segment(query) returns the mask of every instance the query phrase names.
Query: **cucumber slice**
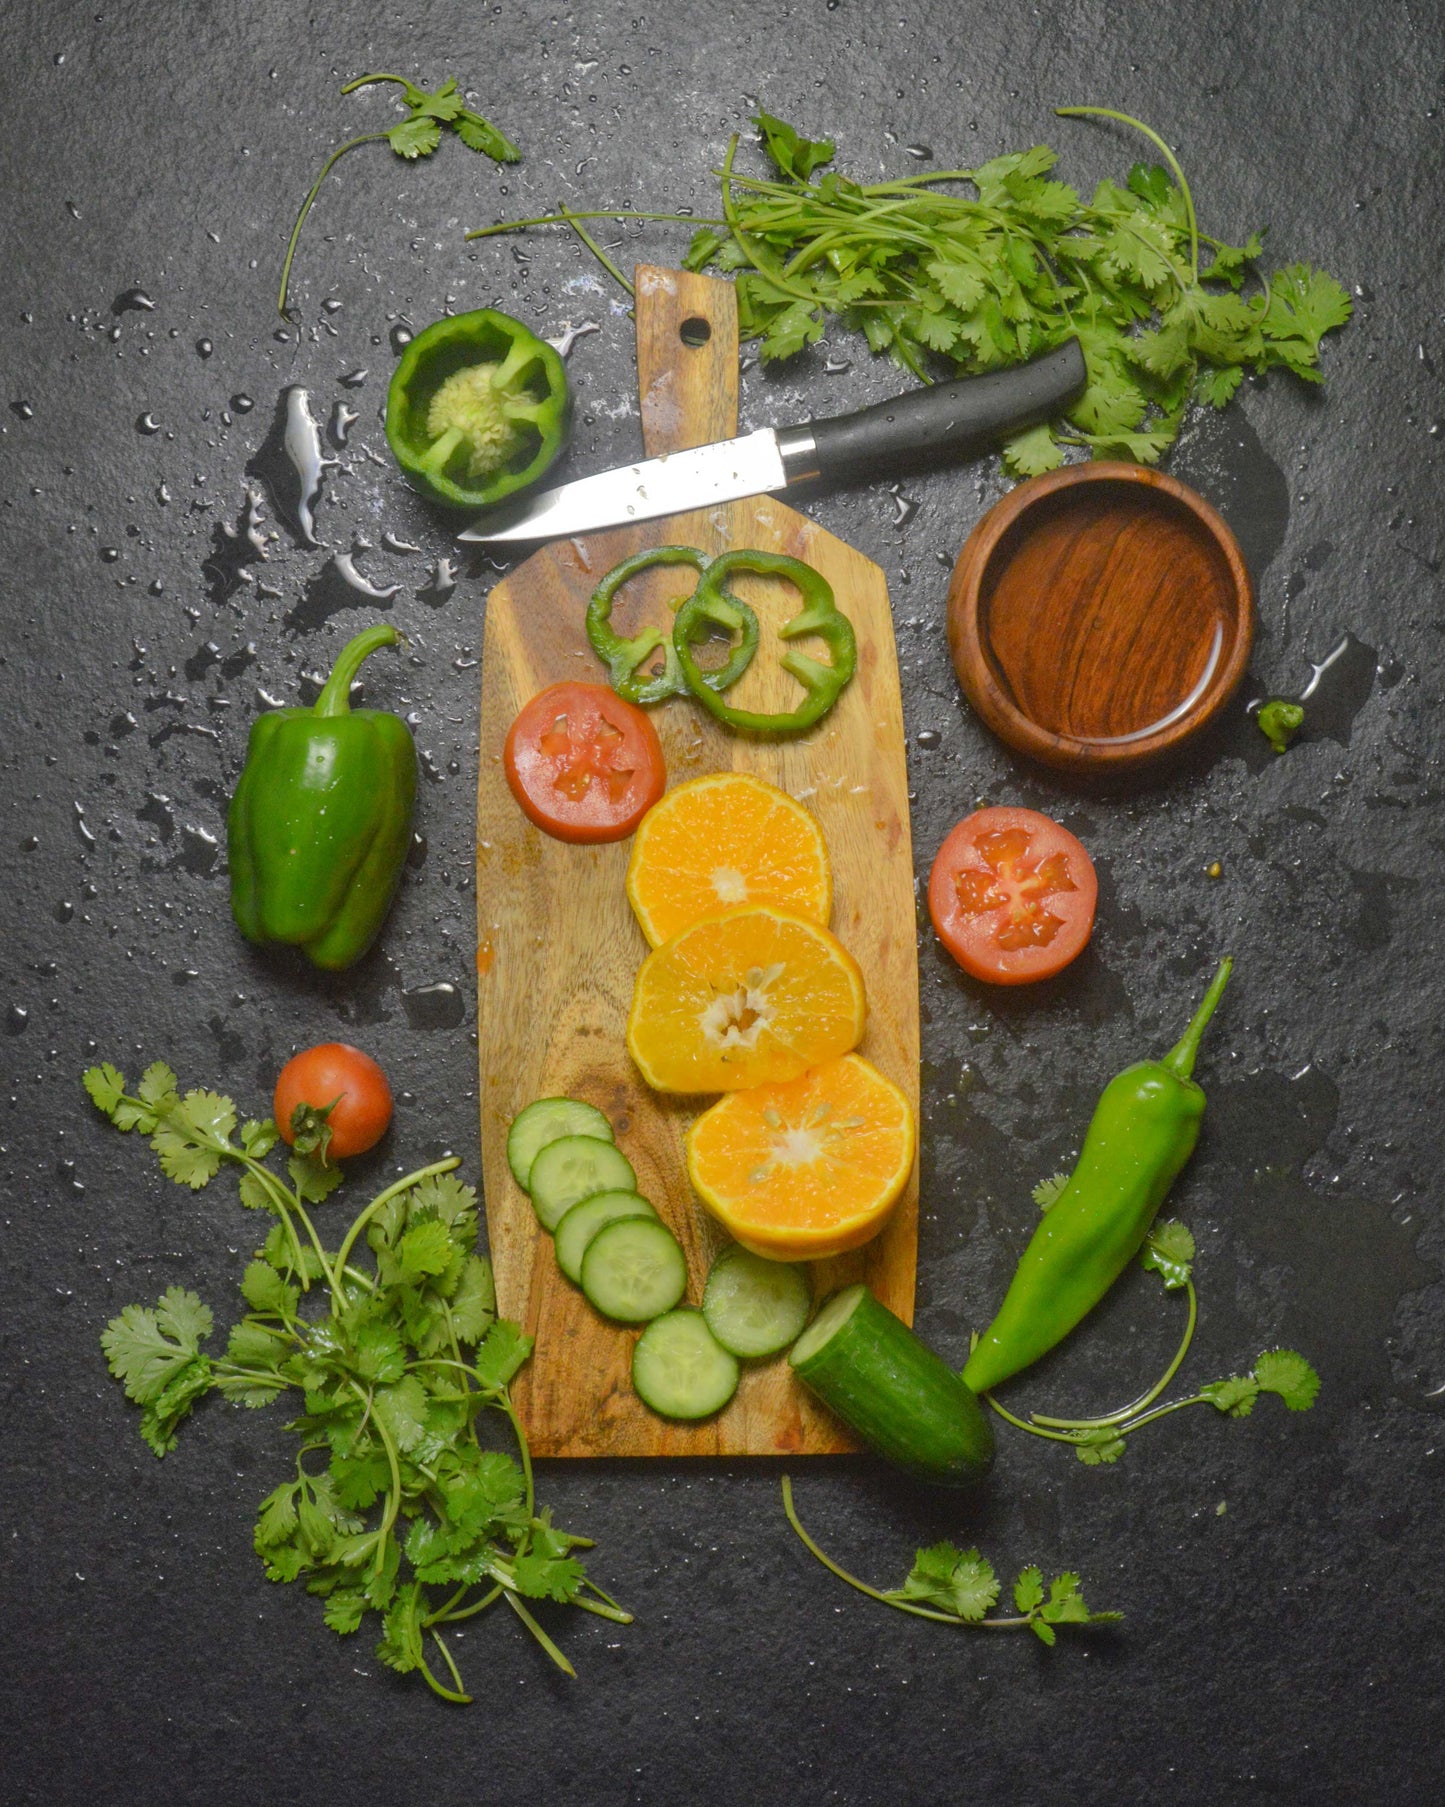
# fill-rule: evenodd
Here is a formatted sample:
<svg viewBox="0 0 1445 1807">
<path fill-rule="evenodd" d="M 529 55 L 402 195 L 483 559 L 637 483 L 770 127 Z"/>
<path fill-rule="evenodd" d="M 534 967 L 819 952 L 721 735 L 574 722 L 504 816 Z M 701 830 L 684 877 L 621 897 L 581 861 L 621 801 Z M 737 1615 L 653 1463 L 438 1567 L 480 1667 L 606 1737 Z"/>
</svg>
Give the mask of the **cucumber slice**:
<svg viewBox="0 0 1445 1807">
<path fill-rule="evenodd" d="M 962 1485 L 982 1474 L 992 1460 L 994 1437 L 975 1395 L 949 1366 L 861 1284 L 844 1289 L 829 1300 L 789 1353 L 794 1372 L 873 1449 L 910 1474 L 941 1484 Z"/>
<path fill-rule="evenodd" d="M 586 1297 L 602 1314 L 620 1322 L 646 1322 L 672 1310 L 684 1296 L 687 1280 L 686 1262 L 680 1247 L 668 1228 L 654 1218 L 629 1217 L 608 1223 L 590 1239 L 581 1262 L 581 1286 Z"/>
<path fill-rule="evenodd" d="M 591 1104 L 569 1098 L 558 1097 L 540 1099 L 525 1107 L 512 1121 L 507 1139 L 507 1158 L 514 1177 L 523 1191 L 530 1191 L 530 1174 L 533 1162 L 543 1147 L 560 1138 L 570 1136 L 588 1136 L 610 1143 L 614 1141 L 614 1131 L 603 1113 Z"/>
<path fill-rule="evenodd" d="M 706 1417 L 721 1409 L 735 1393 L 739 1377 L 739 1363 L 713 1336 L 702 1313 L 693 1307 L 672 1310 L 650 1323 L 639 1338 L 633 1352 L 632 1376 L 635 1389 L 645 1404 L 660 1415 L 674 1419 L 691 1420 Z"/>
<path fill-rule="evenodd" d="M 761 1358 L 775 1355 L 795 1341 L 806 1324 L 811 1306 L 811 1290 L 804 1267 L 765 1259 L 735 1244 L 723 1250 L 713 1264 L 706 1283 L 701 1309 L 711 1332 L 724 1349 L 739 1358 Z"/>
<path fill-rule="evenodd" d="M 531 1165 L 530 1184 L 533 1205 L 544 1228 L 554 1231 L 564 1214 L 578 1201 L 605 1191 L 635 1191 L 635 1174 L 629 1162 L 613 1144 L 585 1134 L 562 1136 L 543 1147 Z"/>
<path fill-rule="evenodd" d="M 606 1191 L 580 1201 L 569 1208 L 556 1227 L 554 1250 L 559 1267 L 569 1280 L 580 1284 L 582 1259 L 593 1236 L 609 1222 L 630 1217 L 656 1218 L 656 1212 L 647 1200 L 634 1192 Z"/>
</svg>

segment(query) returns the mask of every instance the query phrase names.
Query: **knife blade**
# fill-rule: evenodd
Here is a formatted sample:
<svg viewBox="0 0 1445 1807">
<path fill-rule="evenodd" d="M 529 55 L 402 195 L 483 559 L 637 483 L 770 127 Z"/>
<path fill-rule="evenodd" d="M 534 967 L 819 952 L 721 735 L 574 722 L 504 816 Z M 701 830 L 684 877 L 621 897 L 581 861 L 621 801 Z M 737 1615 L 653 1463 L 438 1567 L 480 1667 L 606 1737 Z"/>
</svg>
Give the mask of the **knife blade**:
<svg viewBox="0 0 1445 1807">
<path fill-rule="evenodd" d="M 1087 376 L 1079 342 L 1072 338 L 1045 355 L 1010 369 L 929 386 L 851 414 L 778 429 L 766 428 L 729 440 L 668 454 L 576 480 L 489 511 L 457 536 L 468 543 L 530 543 L 701 509 L 817 479 L 842 483 L 898 474 L 901 470 L 966 456 L 1054 415 L 1083 389 Z"/>
</svg>

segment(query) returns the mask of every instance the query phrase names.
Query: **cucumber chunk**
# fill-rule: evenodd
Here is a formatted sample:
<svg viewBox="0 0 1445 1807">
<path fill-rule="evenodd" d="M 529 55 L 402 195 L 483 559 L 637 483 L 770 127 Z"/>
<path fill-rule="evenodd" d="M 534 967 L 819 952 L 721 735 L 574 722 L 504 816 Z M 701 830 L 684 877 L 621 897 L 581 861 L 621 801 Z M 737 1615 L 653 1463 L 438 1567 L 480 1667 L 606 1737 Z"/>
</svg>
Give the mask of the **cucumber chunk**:
<svg viewBox="0 0 1445 1807">
<path fill-rule="evenodd" d="M 639 1338 L 633 1352 L 632 1377 L 637 1394 L 650 1409 L 667 1418 L 690 1420 L 706 1417 L 721 1409 L 732 1398 L 739 1381 L 739 1362 L 717 1342 L 700 1310 L 686 1307 L 670 1311 L 650 1323 Z"/>
<path fill-rule="evenodd" d="M 635 1191 L 635 1174 L 629 1162 L 613 1144 L 585 1134 L 562 1136 L 543 1147 L 531 1165 L 530 1184 L 533 1206 L 545 1229 L 554 1231 L 566 1211 L 583 1199 L 605 1191 Z"/>
<path fill-rule="evenodd" d="M 797 1375 L 870 1446 L 897 1466 L 921 1478 L 946 1485 L 962 1485 L 978 1477 L 992 1461 L 994 1437 L 975 1395 L 949 1366 L 861 1284 L 844 1289 L 829 1300 L 792 1349 L 788 1358 Z"/>
<path fill-rule="evenodd" d="M 536 1157 L 543 1147 L 562 1137 L 589 1136 L 611 1144 L 615 1138 L 609 1120 L 594 1106 L 572 1098 L 556 1097 L 540 1099 L 525 1107 L 512 1121 L 507 1139 L 507 1158 L 514 1177 L 523 1191 L 530 1191 L 530 1172 Z"/>
<path fill-rule="evenodd" d="M 646 1322 L 672 1310 L 684 1296 L 687 1280 L 686 1262 L 681 1249 L 669 1230 L 655 1218 L 628 1217 L 607 1224 L 590 1239 L 582 1259 L 580 1275 L 583 1292 L 596 1309 L 608 1317 L 621 1322 Z"/>
<path fill-rule="evenodd" d="M 582 1259 L 593 1236 L 609 1222 L 630 1217 L 656 1218 L 656 1212 L 647 1200 L 634 1192 L 606 1191 L 580 1201 L 569 1208 L 556 1227 L 554 1250 L 560 1270 L 575 1283 L 580 1283 Z"/>
<path fill-rule="evenodd" d="M 793 1343 L 805 1326 L 811 1306 L 811 1290 L 804 1267 L 765 1259 L 735 1244 L 724 1249 L 715 1260 L 706 1283 L 702 1308 L 708 1327 L 720 1345 L 737 1358 L 754 1359 L 773 1356 Z"/>
</svg>

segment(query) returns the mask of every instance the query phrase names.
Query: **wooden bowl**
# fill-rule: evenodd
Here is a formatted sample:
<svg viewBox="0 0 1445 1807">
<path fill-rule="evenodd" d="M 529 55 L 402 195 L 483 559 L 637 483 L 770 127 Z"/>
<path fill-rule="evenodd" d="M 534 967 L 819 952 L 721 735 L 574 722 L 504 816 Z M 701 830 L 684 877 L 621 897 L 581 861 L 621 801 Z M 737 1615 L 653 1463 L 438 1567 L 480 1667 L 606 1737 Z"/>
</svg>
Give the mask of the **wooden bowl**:
<svg viewBox="0 0 1445 1807">
<path fill-rule="evenodd" d="M 1149 467 L 1106 461 L 1068 466 L 1021 484 L 980 520 L 956 563 L 949 589 L 948 634 L 957 677 L 974 708 L 1007 744 L 1046 763 L 1077 772 L 1118 772 L 1170 753 L 1216 717 L 1244 675 L 1253 637 L 1252 587 L 1239 545 L 1218 512 L 1187 486 Z"/>
</svg>

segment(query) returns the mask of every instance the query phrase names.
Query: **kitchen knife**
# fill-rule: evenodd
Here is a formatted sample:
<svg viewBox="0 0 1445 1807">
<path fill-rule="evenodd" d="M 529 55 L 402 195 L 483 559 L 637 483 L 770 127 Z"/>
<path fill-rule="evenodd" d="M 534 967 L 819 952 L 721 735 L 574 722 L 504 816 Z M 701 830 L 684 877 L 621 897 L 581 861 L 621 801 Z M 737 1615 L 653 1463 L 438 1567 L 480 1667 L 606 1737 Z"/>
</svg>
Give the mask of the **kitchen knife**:
<svg viewBox="0 0 1445 1807">
<path fill-rule="evenodd" d="M 1087 374 L 1079 342 L 1072 338 L 1050 352 L 1018 367 L 925 387 L 854 413 L 780 429 L 761 429 L 738 438 L 681 451 L 579 479 L 489 511 L 457 536 L 463 542 L 533 542 L 705 508 L 813 480 L 847 482 L 891 476 L 903 469 L 978 452 L 997 440 L 1054 416 L 1084 388 Z"/>
</svg>

